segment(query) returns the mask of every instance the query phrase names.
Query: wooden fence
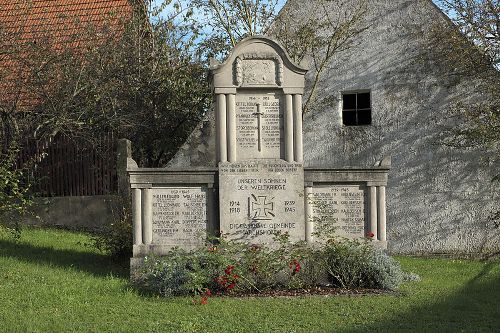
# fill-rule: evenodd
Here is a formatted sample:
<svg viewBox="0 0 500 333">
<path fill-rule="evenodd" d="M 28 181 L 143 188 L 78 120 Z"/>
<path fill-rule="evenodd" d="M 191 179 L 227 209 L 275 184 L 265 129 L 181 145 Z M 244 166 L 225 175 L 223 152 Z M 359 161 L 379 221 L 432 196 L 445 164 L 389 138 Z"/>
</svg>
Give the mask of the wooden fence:
<svg viewBox="0 0 500 333">
<path fill-rule="evenodd" d="M 95 149 L 89 143 L 61 136 L 45 142 L 29 140 L 20 154 L 18 161 L 18 166 L 29 165 L 28 170 L 33 192 L 36 196 L 48 197 L 59 196 L 82 196 L 115 194 L 117 190 L 116 157 L 116 141 L 112 133 L 98 138 L 96 146 L 100 149 Z"/>
</svg>

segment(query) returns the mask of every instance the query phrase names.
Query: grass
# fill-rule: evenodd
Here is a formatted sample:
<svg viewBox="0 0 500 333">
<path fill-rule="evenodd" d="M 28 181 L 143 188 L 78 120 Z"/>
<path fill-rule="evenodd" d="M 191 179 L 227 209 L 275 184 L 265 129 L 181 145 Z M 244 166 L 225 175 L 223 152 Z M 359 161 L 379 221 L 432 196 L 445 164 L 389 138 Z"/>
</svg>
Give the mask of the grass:
<svg viewBox="0 0 500 333">
<path fill-rule="evenodd" d="M 58 230 L 36 229 L 25 229 L 19 241 L 14 241 L 8 234 L 0 232 L 0 331 L 7 332 L 274 332 L 500 332 L 500 262 L 486 262 L 444 259 L 398 258 L 405 270 L 420 274 L 421 282 L 408 282 L 402 286 L 400 295 L 325 297 L 321 296 L 290 298 L 211 298 L 206 306 L 193 305 L 191 298 L 164 299 L 140 295 L 128 285 L 128 261 L 119 262 L 101 254 L 85 244 L 90 242 L 87 235 Z"/>
</svg>

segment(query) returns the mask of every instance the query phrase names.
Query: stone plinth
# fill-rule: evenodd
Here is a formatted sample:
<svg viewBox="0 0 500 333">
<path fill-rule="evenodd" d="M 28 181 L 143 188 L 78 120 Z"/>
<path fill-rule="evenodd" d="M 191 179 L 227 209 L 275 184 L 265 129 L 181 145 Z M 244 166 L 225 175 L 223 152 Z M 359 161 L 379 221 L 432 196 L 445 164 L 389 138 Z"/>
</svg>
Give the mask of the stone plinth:
<svg viewBox="0 0 500 333">
<path fill-rule="evenodd" d="M 289 163 L 279 160 L 256 160 L 236 163 L 220 163 L 219 171 L 220 230 L 228 239 L 239 240 L 254 243 L 270 243 L 276 233 L 288 233 L 292 241 L 304 240 L 305 236 L 304 222 L 304 190 L 303 181 L 304 177 L 302 163 Z"/>
</svg>

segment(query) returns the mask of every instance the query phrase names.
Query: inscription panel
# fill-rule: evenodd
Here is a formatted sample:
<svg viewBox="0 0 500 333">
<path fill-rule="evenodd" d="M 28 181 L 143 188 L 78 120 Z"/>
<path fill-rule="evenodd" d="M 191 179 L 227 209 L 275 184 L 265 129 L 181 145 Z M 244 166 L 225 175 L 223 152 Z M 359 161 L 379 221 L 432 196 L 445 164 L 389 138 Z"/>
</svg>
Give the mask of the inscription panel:
<svg viewBox="0 0 500 333">
<path fill-rule="evenodd" d="M 304 206 L 303 167 L 300 163 L 289 163 L 278 160 L 269 160 L 267 161 L 249 161 L 238 163 L 223 163 L 219 164 L 220 180 L 220 228 L 222 233 L 226 234 L 228 238 L 254 243 L 270 243 L 276 233 L 288 233 L 292 242 L 305 239 L 304 220 Z"/>
<path fill-rule="evenodd" d="M 314 225 L 315 232 L 327 232 L 333 229 L 336 235 L 352 239 L 365 237 L 365 222 L 367 219 L 365 214 L 366 210 L 365 207 L 367 200 L 367 194 L 366 187 L 358 185 L 326 185 L 324 186 L 318 186 L 313 188 L 312 196 L 309 200 L 309 204 L 311 204 L 313 209 L 312 221 Z"/>
<path fill-rule="evenodd" d="M 276 92 L 265 93 L 259 92 L 247 92 L 238 93 L 236 96 L 236 134 L 237 154 L 240 160 L 258 158 L 282 158 L 284 149 L 283 138 L 284 125 L 283 124 L 283 95 Z"/>
<path fill-rule="evenodd" d="M 161 245 L 178 246 L 182 248 L 190 249 L 203 244 L 206 234 L 208 222 L 207 217 L 207 188 L 199 187 L 171 187 L 167 188 L 152 188 L 152 226 L 153 236 L 152 243 Z"/>
</svg>

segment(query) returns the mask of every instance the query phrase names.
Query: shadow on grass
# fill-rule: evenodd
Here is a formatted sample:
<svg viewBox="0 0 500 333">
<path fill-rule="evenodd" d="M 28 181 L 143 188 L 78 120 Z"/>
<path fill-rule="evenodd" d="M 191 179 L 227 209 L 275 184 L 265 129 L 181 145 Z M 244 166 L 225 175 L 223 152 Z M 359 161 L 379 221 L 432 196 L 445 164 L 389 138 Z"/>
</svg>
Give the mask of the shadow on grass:
<svg viewBox="0 0 500 333">
<path fill-rule="evenodd" d="M 458 292 L 450 295 L 441 301 L 435 300 L 434 304 L 423 307 L 415 307 L 411 312 L 401 313 L 395 313 L 388 319 L 377 324 L 345 331 L 350 333 L 373 332 L 499 332 L 500 328 L 500 275 L 499 262 L 491 262 L 485 264 L 482 270 L 475 276 Z"/>
<path fill-rule="evenodd" d="M 129 278 L 129 263 L 128 258 L 117 259 L 112 257 L 100 254 L 67 250 L 56 249 L 49 247 L 39 247 L 27 244 L 10 241 L 0 240 L 0 256 L 15 258 L 19 260 L 31 263 L 60 267 L 61 268 L 69 268 L 80 271 L 90 273 L 97 276 L 113 276 L 125 278 Z"/>
</svg>

